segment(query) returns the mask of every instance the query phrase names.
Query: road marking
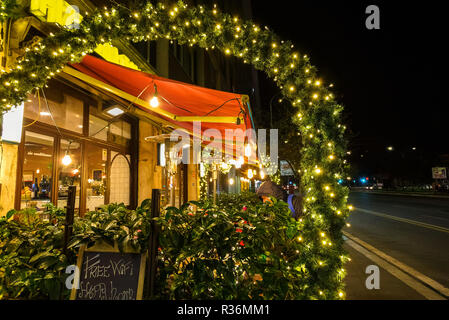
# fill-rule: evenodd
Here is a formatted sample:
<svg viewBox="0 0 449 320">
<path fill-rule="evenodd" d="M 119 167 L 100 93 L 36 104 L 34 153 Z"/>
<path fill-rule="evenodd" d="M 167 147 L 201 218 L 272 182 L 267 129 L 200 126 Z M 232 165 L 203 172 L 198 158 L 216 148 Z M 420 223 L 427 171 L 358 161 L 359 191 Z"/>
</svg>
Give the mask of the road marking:
<svg viewBox="0 0 449 320">
<path fill-rule="evenodd" d="M 343 230 L 343 233 L 348 239 L 346 243 L 373 261 L 403 282 L 425 297 L 430 300 L 446 300 L 449 295 L 449 289 L 436 281 L 426 276 L 409 266 L 404 264 L 392 257 L 375 248 L 369 244 L 350 234 Z"/>
<path fill-rule="evenodd" d="M 382 213 L 370 210 L 360 208 L 356 208 L 356 211 L 360 211 L 366 213 L 398 221 L 407 223 L 434 230 L 442 232 L 449 233 L 449 229 L 447 228 L 442 227 L 434 225 L 416 221 L 404 218 L 402 218 Z"/>
</svg>

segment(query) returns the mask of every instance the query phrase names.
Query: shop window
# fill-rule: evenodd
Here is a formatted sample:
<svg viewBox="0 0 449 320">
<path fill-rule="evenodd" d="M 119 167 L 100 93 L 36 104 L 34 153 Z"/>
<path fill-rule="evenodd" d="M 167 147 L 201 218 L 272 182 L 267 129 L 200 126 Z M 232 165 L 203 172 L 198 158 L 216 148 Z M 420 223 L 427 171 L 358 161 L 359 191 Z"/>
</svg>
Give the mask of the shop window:
<svg viewBox="0 0 449 320">
<path fill-rule="evenodd" d="M 24 116 L 32 120 L 36 119 L 40 122 L 59 127 L 82 134 L 83 130 L 83 108 L 84 102 L 69 95 L 63 94 L 62 97 L 62 101 L 57 102 L 49 99 L 45 100 L 41 95 L 39 100 L 37 96 L 30 95 L 24 105 L 25 105 Z"/>
<path fill-rule="evenodd" d="M 60 156 L 58 160 L 59 169 L 58 182 L 58 193 L 57 208 L 64 208 L 67 204 L 68 192 L 69 186 L 76 186 L 76 199 L 75 208 L 78 213 L 79 211 L 81 180 L 81 144 L 78 142 L 61 139 L 60 146 Z"/>
<path fill-rule="evenodd" d="M 54 143 L 54 138 L 52 137 L 32 132 L 26 130 L 25 134 L 24 147 L 24 154 L 21 195 L 21 209 L 28 207 L 35 207 L 41 210 L 45 207 L 45 205 L 51 202 L 52 192 L 52 179 L 53 165 Z"/>
<path fill-rule="evenodd" d="M 87 184 L 87 198 L 86 207 L 88 211 L 93 211 L 100 206 L 105 204 L 105 191 L 107 188 L 107 171 L 106 173 L 107 165 L 106 167 L 107 160 L 108 150 L 91 144 L 87 144 L 86 148 L 87 160 L 87 173 L 88 177 Z"/>
<path fill-rule="evenodd" d="M 108 123 L 107 121 L 95 116 L 91 114 L 90 116 L 89 114 L 89 136 L 93 138 L 99 139 L 105 141 L 107 141 L 108 133 Z"/>
<path fill-rule="evenodd" d="M 110 182 L 110 203 L 124 203 L 125 205 L 129 205 L 130 199 L 130 155 L 125 156 L 116 152 L 111 152 L 111 157 L 112 161 L 111 165 Z"/>
</svg>

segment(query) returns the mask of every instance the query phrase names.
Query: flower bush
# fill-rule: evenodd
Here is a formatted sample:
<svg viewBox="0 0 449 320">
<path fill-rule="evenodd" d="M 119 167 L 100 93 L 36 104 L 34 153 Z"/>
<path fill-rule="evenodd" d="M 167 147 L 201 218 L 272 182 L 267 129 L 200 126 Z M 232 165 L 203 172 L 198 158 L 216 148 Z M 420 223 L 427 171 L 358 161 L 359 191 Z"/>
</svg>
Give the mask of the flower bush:
<svg viewBox="0 0 449 320">
<path fill-rule="evenodd" d="M 342 299 L 343 259 L 337 254 L 342 252 L 342 240 L 332 244 L 324 232 L 317 234 L 309 227 L 310 217 L 298 220 L 293 219 L 286 203 L 275 199 L 270 203 L 262 203 L 254 193 L 237 194 L 222 194 L 217 199 L 217 205 L 213 205 L 211 200 L 187 203 L 180 208 L 171 207 L 164 209 L 159 218 L 153 218 L 159 227 L 158 273 L 156 277 L 156 299 Z M 47 207 L 48 223 L 36 217 L 36 212 L 32 209 L 19 212 L 11 211 L 7 217 L 0 219 L 0 299 L 68 299 L 69 292 L 64 285 L 66 277 L 65 270 L 67 266 L 75 263 L 77 250 L 83 243 L 89 246 L 100 240 L 112 244 L 116 241 L 121 249 L 129 244 L 142 252 L 147 250 L 152 221 L 150 217 L 151 201 L 146 199 L 136 210 L 129 210 L 122 204 L 105 205 L 81 218 L 76 218 L 67 256 L 63 252 L 64 212 L 52 206 Z M 337 268 L 340 272 L 329 272 Z M 14 214 L 17 219 L 10 219 Z"/>
<path fill-rule="evenodd" d="M 161 299 L 309 299 L 320 298 L 317 288 L 321 288 L 323 298 L 337 299 L 342 279 L 330 279 L 325 265 L 318 271 L 315 259 L 316 249 L 303 242 L 304 222 L 294 220 L 286 202 L 273 200 L 273 204 L 264 204 L 253 194 L 242 195 L 223 195 L 217 198 L 217 206 L 213 206 L 211 201 L 191 202 L 179 208 L 168 208 L 157 220 L 161 227 L 159 260 L 158 291 Z"/>
<path fill-rule="evenodd" d="M 150 227 L 149 215 L 151 204 L 151 200 L 145 200 L 140 207 L 135 210 L 129 210 L 122 204 L 113 204 L 102 206 L 99 210 L 87 213 L 85 217 L 75 219 L 72 238 L 69 244 L 67 255 L 63 254 L 65 211 L 57 208 L 52 205 L 48 205 L 44 213 L 49 216 L 49 221 L 44 221 L 38 217 L 35 209 L 27 209 L 18 212 L 11 210 L 6 217 L 0 219 L 0 299 L 68 299 L 70 292 L 64 285 L 67 275 L 65 271 L 67 266 L 75 264 L 78 248 L 84 244 L 90 246 L 100 239 L 111 244 L 117 240 L 120 250 L 128 244 L 143 252 L 147 246 Z"/>
</svg>

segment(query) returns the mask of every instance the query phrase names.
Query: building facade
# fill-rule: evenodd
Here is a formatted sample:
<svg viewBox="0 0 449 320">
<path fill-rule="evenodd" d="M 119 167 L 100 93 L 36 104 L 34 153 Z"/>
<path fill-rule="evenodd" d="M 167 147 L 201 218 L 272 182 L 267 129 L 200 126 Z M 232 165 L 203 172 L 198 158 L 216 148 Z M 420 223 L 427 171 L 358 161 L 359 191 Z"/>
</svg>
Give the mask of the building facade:
<svg viewBox="0 0 449 320">
<path fill-rule="evenodd" d="M 63 72 L 48 82 L 43 91 L 32 93 L 24 104 L 24 115 L 22 137 L 20 144 L 2 142 L 0 175 L 0 216 L 5 215 L 8 210 L 32 207 L 42 208 L 50 202 L 61 208 L 67 206 L 67 191 L 69 186 L 77 186 L 76 211 L 83 214 L 104 204 L 116 202 L 135 207 L 145 199 L 150 198 L 152 189 L 162 189 L 162 204 L 180 205 L 187 200 L 198 200 L 200 168 L 195 164 L 180 164 L 169 174 L 164 158 L 166 151 L 163 137 L 174 129 L 163 122 L 137 108 L 118 95 L 99 89 Z M 163 77 L 209 88 L 249 95 L 253 109 L 257 110 L 260 105 L 257 74 L 251 67 L 239 64 L 234 59 L 215 52 L 178 45 L 175 41 L 162 40 L 138 43 L 130 43 L 122 40 L 96 48 L 94 55 L 108 61 Z M 29 17 L 4 22 L 2 28 L 2 44 L 0 53 L 1 69 L 6 72 L 26 47 L 58 30 L 61 19 L 67 19 L 66 14 L 71 6 L 78 9 L 80 14 L 93 11 L 96 7 L 108 5 L 109 1 L 62 1 L 32 0 L 24 3 L 25 9 L 30 13 Z M 218 5 L 225 11 L 236 12 L 243 18 L 251 18 L 251 3 L 247 0 L 238 2 L 219 1 Z M 233 179 L 230 186 L 222 176 L 216 188 L 220 191 L 240 191 L 240 179 Z M 116 105 L 127 106 L 126 113 L 116 118 L 109 113 Z M 191 4 L 197 4 L 208 1 L 190 1 Z"/>
</svg>

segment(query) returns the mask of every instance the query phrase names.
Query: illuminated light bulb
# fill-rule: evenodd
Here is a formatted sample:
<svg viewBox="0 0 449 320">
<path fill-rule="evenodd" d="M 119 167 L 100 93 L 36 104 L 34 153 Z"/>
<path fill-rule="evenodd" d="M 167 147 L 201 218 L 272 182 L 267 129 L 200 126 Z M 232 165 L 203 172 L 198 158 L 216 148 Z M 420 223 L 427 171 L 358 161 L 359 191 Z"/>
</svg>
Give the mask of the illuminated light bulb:
<svg viewBox="0 0 449 320">
<path fill-rule="evenodd" d="M 300 235 L 297 239 L 298 242 L 301 242 L 302 241 L 302 237 Z"/>
<path fill-rule="evenodd" d="M 234 185 L 234 180 L 235 179 L 231 178 L 230 177 L 229 182 L 230 185 Z"/>
<path fill-rule="evenodd" d="M 72 159 L 70 155 L 68 154 L 67 154 L 63 157 L 62 162 L 62 164 L 65 166 L 67 166 L 71 164 L 72 163 Z"/>
<path fill-rule="evenodd" d="M 329 186 L 325 186 L 325 190 L 329 190 L 330 189 Z"/>
<path fill-rule="evenodd" d="M 249 179 L 252 179 L 253 177 L 253 171 L 250 169 L 249 168 L 247 175 Z"/>
<path fill-rule="evenodd" d="M 339 292 L 339 297 L 343 297 L 344 294 L 341 292 Z"/>
<path fill-rule="evenodd" d="M 278 73 L 278 68 L 275 68 L 273 71 L 276 73 Z"/>
<path fill-rule="evenodd" d="M 335 197 L 335 195 L 336 194 L 332 193 L 331 192 L 330 197 L 334 198 L 332 197 Z"/>
<path fill-rule="evenodd" d="M 326 245 L 328 243 L 324 240 L 322 241 L 323 245 Z"/>
<path fill-rule="evenodd" d="M 294 85 L 293 87 L 292 85 L 289 89 L 290 91 L 294 91 L 295 89 Z"/>
<path fill-rule="evenodd" d="M 324 263 L 320 261 L 318 262 L 320 266 Z"/>
<path fill-rule="evenodd" d="M 320 81 L 316 81 L 315 84 L 316 86 L 320 86 L 321 84 L 321 82 Z"/>
<path fill-rule="evenodd" d="M 225 52 L 225 53 L 229 55 L 231 53 L 230 49 L 226 49 Z"/>
<path fill-rule="evenodd" d="M 348 222 L 346 225 L 347 227 L 351 227 L 351 226 Z"/>
<path fill-rule="evenodd" d="M 159 105 L 159 100 L 156 95 L 150 100 L 150 106 L 154 108 L 157 108 Z"/>
<path fill-rule="evenodd" d="M 264 179 L 265 178 L 265 174 L 263 170 L 262 171 L 261 169 L 260 174 L 261 179 Z"/>
<path fill-rule="evenodd" d="M 40 173 L 40 169 L 37 169 L 36 172 L 36 174 L 39 174 Z"/>
<path fill-rule="evenodd" d="M 221 29 L 221 25 L 219 24 L 217 24 L 216 27 L 216 29 Z"/>
<path fill-rule="evenodd" d="M 72 172 L 73 175 L 75 175 L 80 172 L 79 171 L 78 169 L 73 169 Z"/>
<path fill-rule="evenodd" d="M 320 235 L 322 236 L 320 237 L 325 237 L 325 233 L 323 232 L 322 231 Z"/>
<path fill-rule="evenodd" d="M 318 99 L 318 94 L 314 94 L 313 97 L 314 99 Z"/>
<path fill-rule="evenodd" d="M 351 205 L 349 205 L 348 208 L 350 211 L 354 210 L 354 207 Z"/>
<path fill-rule="evenodd" d="M 334 155 L 330 155 L 329 158 L 330 160 L 334 160 L 335 158 L 335 156 Z"/>
<path fill-rule="evenodd" d="M 315 173 L 320 174 L 321 173 L 321 169 L 317 168 L 315 169 Z"/>
<path fill-rule="evenodd" d="M 305 72 L 308 73 L 311 71 L 308 69 L 306 69 Z"/>
</svg>

